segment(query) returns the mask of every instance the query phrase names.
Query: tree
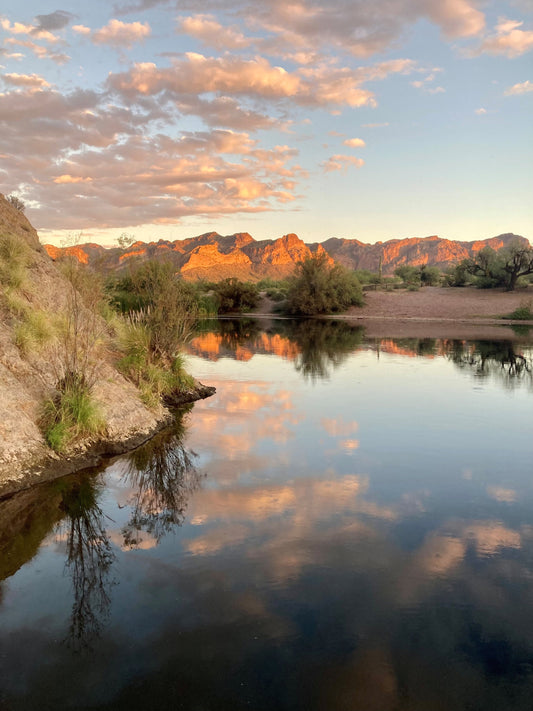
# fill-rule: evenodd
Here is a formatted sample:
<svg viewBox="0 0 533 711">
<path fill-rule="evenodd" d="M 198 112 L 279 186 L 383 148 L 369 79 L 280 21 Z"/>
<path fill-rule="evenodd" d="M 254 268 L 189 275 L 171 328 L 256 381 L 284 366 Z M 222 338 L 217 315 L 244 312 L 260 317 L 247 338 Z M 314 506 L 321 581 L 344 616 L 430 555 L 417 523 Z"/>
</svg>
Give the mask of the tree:
<svg viewBox="0 0 533 711">
<path fill-rule="evenodd" d="M 117 238 L 117 242 L 120 248 L 125 249 L 130 246 L 135 240 L 135 236 L 124 232 Z"/>
<path fill-rule="evenodd" d="M 9 194 L 6 199 L 18 212 L 24 213 L 26 206 L 23 200 L 12 194 Z"/>
<path fill-rule="evenodd" d="M 312 256 L 298 263 L 288 292 L 286 308 L 289 314 L 297 315 L 310 316 L 344 311 L 351 305 L 362 305 L 363 301 L 360 283 L 354 273 L 340 265 L 331 266 L 326 252 Z"/>
<path fill-rule="evenodd" d="M 485 247 L 472 259 L 463 260 L 457 267 L 476 277 L 476 285 L 482 288 L 504 287 L 508 291 L 512 291 L 516 288 L 519 278 L 533 273 L 533 247 L 525 245 L 518 241 L 514 241 L 506 247 L 496 252 L 495 250 L 489 247 Z"/>
<path fill-rule="evenodd" d="M 259 292 L 255 284 L 243 282 L 233 277 L 222 280 L 214 286 L 214 290 L 217 297 L 219 313 L 228 313 L 242 311 L 249 311 L 256 307 L 259 302 Z"/>
</svg>

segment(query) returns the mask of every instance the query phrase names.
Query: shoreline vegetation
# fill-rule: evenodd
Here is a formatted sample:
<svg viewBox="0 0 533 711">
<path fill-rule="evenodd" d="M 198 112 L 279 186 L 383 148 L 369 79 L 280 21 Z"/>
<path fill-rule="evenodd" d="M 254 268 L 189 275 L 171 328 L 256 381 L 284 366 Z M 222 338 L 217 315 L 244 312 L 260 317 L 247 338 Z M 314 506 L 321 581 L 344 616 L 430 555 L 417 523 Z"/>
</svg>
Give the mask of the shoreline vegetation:
<svg viewBox="0 0 533 711">
<path fill-rule="evenodd" d="M 183 351 L 200 318 L 235 316 L 339 319 L 355 326 L 364 325 L 368 336 L 443 335 L 459 338 L 501 338 L 512 327 L 523 336 L 533 327 L 533 288 L 528 278 L 533 269 L 533 248 L 516 245 L 497 252 L 485 247 L 483 259 L 465 260 L 445 274 L 435 267 L 403 265 L 391 276 L 351 270 L 336 263 L 323 252 L 301 260 L 290 278 L 250 283 L 232 277 L 216 282 L 190 282 L 178 277 L 171 263 L 156 260 L 133 262 L 111 276 L 68 256 L 52 263 L 22 209 L 0 195 L 0 483 L 0 498 L 32 485 L 97 464 L 101 459 L 135 449 L 173 421 L 172 409 L 212 395 L 216 389 L 201 384 L 186 372 Z M 518 254 L 522 260 L 513 273 L 513 288 L 503 291 L 511 256 Z"/>
</svg>

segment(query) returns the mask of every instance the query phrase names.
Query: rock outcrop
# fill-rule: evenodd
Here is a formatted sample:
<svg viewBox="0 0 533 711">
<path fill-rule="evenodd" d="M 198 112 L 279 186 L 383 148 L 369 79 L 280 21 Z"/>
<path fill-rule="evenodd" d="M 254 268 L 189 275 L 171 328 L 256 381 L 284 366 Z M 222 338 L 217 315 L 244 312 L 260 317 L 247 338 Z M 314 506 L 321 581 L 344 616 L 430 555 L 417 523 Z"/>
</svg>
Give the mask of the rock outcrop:
<svg viewBox="0 0 533 711">
<path fill-rule="evenodd" d="M 511 234 L 505 234 L 490 239 L 467 242 L 447 240 L 434 236 L 423 238 L 412 238 L 367 244 L 355 239 L 331 238 L 321 243 L 305 244 L 296 234 L 288 234 L 278 239 L 256 241 L 247 233 L 224 236 L 211 232 L 184 240 L 171 242 L 163 240 L 148 243 L 136 242 L 124 250 L 118 247 L 109 249 L 93 244 L 78 245 L 74 247 L 61 248 L 45 245 L 46 252 L 54 259 L 64 255 L 75 256 L 81 263 L 94 265 L 109 271 L 119 270 L 128 264 L 149 259 L 160 259 L 170 262 L 178 273 L 188 280 L 205 279 L 215 281 L 228 277 L 236 277 L 243 280 L 256 281 L 265 277 L 282 278 L 292 274 L 297 263 L 313 254 L 325 252 L 331 259 L 351 269 L 366 269 L 376 272 L 381 262 L 383 274 L 392 274 L 397 267 L 406 264 L 435 266 L 442 268 L 474 255 L 485 246 L 498 250 L 514 240 L 529 244 L 525 238 Z"/>
<path fill-rule="evenodd" d="M 0 194 L 0 238 L 10 237 L 7 243 L 12 254 L 22 255 L 24 278 L 15 286 L 10 282 L 9 255 L 0 254 L 0 307 L 0 497 L 34 483 L 95 464 L 102 455 L 120 453 L 140 444 L 173 419 L 170 411 L 161 405 L 154 409 L 148 409 L 141 400 L 137 388 L 116 370 L 109 355 L 104 353 L 94 358 L 95 381 L 92 393 L 105 422 L 105 432 L 95 440 L 86 439 L 78 442 L 60 457 L 48 447 L 39 426 L 43 402 L 53 391 L 58 379 L 57 342 L 23 348 L 20 336 L 21 328 L 38 314 L 43 324 L 56 322 L 66 315 L 72 287 L 41 246 L 36 232 L 22 212 L 18 211 Z M 187 400 L 191 401 L 210 393 L 200 390 L 188 394 Z M 85 245 L 72 254 L 77 257 L 90 253 Z M 102 319 L 99 331 L 104 339 L 107 328 Z"/>
</svg>

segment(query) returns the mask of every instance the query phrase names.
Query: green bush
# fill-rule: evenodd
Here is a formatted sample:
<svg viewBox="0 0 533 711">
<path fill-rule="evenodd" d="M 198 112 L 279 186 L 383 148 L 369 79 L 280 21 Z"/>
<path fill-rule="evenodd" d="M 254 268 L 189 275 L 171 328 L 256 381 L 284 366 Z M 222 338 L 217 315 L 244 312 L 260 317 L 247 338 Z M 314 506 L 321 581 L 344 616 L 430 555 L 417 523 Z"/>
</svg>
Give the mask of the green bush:
<svg viewBox="0 0 533 711">
<path fill-rule="evenodd" d="M 362 306 L 363 302 L 361 286 L 354 273 L 339 265 L 331 266 L 328 255 L 323 253 L 308 258 L 297 265 L 294 276 L 291 282 L 287 297 L 286 311 L 290 314 L 308 316 L 340 312 L 354 305 Z"/>
<path fill-rule="evenodd" d="M 218 313 L 244 312 L 253 310 L 258 305 L 260 297 L 257 285 L 250 283 L 241 281 L 232 277 L 223 280 L 214 285 L 214 290 L 218 305 Z"/>
<path fill-rule="evenodd" d="M 55 395 L 44 402 L 41 424 L 45 439 L 51 448 L 58 453 L 63 453 L 70 444 L 83 437 L 92 436 L 102 433 L 105 427 L 105 423 L 99 410 L 92 398 L 88 386 L 79 378 L 73 376 L 60 383 L 60 388 Z"/>
<path fill-rule="evenodd" d="M 506 319 L 517 320 L 533 320 L 532 301 L 526 304 L 522 304 L 512 312 L 505 317 Z"/>
</svg>

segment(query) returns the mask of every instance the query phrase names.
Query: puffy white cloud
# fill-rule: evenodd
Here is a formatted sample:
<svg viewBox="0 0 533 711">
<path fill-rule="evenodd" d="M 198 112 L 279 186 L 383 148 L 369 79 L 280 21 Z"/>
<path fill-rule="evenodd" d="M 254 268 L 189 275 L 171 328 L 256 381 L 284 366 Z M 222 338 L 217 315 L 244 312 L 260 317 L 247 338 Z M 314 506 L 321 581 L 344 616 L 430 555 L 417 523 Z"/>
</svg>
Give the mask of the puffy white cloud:
<svg viewBox="0 0 533 711">
<path fill-rule="evenodd" d="M 349 166 L 353 166 L 359 168 L 363 166 L 365 162 L 361 159 L 353 156 L 351 156 L 337 154 L 332 156 L 322 163 L 321 165 L 326 173 L 336 171 L 346 171 Z"/>
<path fill-rule="evenodd" d="M 506 96 L 516 95 L 520 95 L 531 92 L 533 91 L 533 82 L 527 80 L 524 82 L 518 83 L 509 88 L 504 92 Z"/>
</svg>

